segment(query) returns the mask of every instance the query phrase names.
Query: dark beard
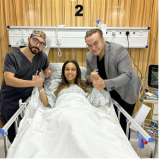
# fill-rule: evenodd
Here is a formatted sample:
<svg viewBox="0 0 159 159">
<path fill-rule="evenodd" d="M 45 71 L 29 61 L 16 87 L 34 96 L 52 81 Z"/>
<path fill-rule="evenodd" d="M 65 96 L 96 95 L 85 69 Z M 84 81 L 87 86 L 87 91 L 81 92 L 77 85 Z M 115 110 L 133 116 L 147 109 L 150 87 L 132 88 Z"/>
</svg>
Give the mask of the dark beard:
<svg viewBox="0 0 159 159">
<path fill-rule="evenodd" d="M 31 53 L 35 55 L 41 52 L 39 49 L 40 48 L 34 47 L 32 47 L 29 41 L 29 49 L 31 52 Z M 34 51 L 36 50 L 33 51 L 32 48 L 34 48 L 38 49 L 38 52 Z"/>
</svg>

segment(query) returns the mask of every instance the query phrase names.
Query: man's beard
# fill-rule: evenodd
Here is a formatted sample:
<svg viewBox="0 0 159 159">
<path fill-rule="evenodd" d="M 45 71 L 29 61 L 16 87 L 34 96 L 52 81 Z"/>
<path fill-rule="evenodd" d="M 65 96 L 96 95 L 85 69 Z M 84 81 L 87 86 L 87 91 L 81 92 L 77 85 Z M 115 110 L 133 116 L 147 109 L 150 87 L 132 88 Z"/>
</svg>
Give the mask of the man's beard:
<svg viewBox="0 0 159 159">
<path fill-rule="evenodd" d="M 32 47 L 29 41 L 29 50 L 33 53 L 31 54 L 35 54 L 33 55 L 40 53 L 41 52 L 38 47 Z M 35 48 L 39 51 L 33 50 L 31 49 Z"/>
</svg>

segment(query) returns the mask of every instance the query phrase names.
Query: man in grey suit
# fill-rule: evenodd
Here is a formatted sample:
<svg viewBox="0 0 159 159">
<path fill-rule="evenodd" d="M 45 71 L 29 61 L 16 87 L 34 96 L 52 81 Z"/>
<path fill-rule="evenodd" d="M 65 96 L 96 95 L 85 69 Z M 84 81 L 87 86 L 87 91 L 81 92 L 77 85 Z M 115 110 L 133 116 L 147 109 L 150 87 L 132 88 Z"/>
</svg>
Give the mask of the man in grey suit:
<svg viewBox="0 0 159 159">
<path fill-rule="evenodd" d="M 102 31 L 99 29 L 94 29 L 87 31 L 85 37 L 85 41 L 89 50 L 90 51 L 86 54 L 87 74 L 87 79 L 88 83 L 93 84 L 94 87 L 98 90 L 106 89 L 110 94 L 112 98 L 118 102 L 128 114 L 132 116 L 133 111 L 136 103 L 137 101 L 137 97 L 139 93 L 139 89 L 141 84 L 140 80 L 137 74 L 134 70 L 131 65 L 131 62 L 127 51 L 122 45 L 110 42 L 105 42 L 104 39 Z M 120 120 L 121 128 L 122 126 L 124 132 L 126 133 L 126 118 L 121 114 Z"/>
</svg>

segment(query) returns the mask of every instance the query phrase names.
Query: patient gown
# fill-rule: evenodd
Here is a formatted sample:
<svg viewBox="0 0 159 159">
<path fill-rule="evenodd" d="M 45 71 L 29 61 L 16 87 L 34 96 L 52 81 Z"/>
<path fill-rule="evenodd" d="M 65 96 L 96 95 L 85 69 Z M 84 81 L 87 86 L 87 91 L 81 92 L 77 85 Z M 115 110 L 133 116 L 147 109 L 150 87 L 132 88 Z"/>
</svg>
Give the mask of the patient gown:
<svg viewBox="0 0 159 159">
<path fill-rule="evenodd" d="M 96 88 L 89 88 L 91 91 L 88 93 L 85 92 L 82 88 L 75 84 L 71 84 L 70 87 L 62 89 L 59 93 L 58 96 L 59 97 L 64 94 L 67 94 L 71 96 L 71 93 L 76 93 L 82 95 L 87 98 L 88 101 L 94 106 L 99 106 L 99 105 L 101 106 L 106 105 L 109 101 L 109 95 L 108 93 L 107 98 L 104 98 L 104 97 L 100 91 L 95 89 Z M 55 97 L 54 93 L 56 90 L 58 86 L 58 84 L 62 81 L 59 79 L 57 79 L 52 81 L 50 86 L 48 87 L 47 85 L 45 88 L 45 92 L 47 96 L 48 100 L 49 103 L 51 107 L 54 107 L 55 105 L 56 99 L 56 95 Z"/>
</svg>

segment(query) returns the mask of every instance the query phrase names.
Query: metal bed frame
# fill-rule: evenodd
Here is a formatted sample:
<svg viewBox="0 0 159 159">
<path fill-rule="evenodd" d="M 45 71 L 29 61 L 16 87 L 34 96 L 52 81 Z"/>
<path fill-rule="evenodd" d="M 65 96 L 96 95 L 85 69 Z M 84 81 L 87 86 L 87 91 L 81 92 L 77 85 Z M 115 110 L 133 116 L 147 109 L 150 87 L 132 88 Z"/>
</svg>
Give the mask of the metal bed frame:
<svg viewBox="0 0 159 159">
<path fill-rule="evenodd" d="M 24 117 L 27 106 L 29 103 L 30 102 L 26 103 L 22 103 L 22 100 L 19 100 L 19 108 L 16 112 L 11 118 L 4 126 L 4 127 L 0 129 L 0 133 L 2 134 L 4 141 L 4 147 L 5 157 L 7 157 L 8 149 L 7 136 L 7 132 L 10 126 L 14 123 L 15 123 L 15 129 L 17 134 L 18 130 L 17 132 L 18 128 L 18 116 L 21 115 L 21 117 Z M 127 124 L 127 128 L 126 135 L 128 138 L 129 134 L 129 128 L 130 124 L 133 124 L 135 127 L 147 142 L 153 142 L 153 138 L 140 126 L 135 121 L 115 100 L 112 99 L 112 103 L 117 107 L 119 111 L 118 112 L 118 118 L 120 121 L 120 113 L 123 113 L 128 120 Z M 104 96 L 106 95 L 104 90 L 101 90 L 101 92 Z M 141 138 L 138 139 L 142 140 Z M 138 155 L 140 155 L 139 152 Z"/>
</svg>

